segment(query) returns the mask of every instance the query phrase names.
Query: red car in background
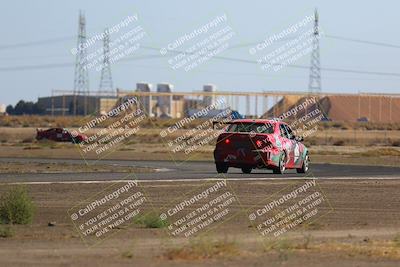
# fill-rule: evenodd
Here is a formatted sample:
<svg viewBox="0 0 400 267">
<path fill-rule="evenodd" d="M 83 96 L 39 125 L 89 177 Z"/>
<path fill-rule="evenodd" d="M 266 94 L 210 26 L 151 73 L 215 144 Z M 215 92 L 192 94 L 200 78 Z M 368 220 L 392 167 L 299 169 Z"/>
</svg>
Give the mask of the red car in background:
<svg viewBox="0 0 400 267">
<path fill-rule="evenodd" d="M 216 167 L 218 173 L 227 173 L 229 167 L 241 168 L 243 173 L 251 173 L 252 169 L 272 169 L 274 173 L 281 174 L 287 169 L 296 169 L 298 173 L 306 173 L 309 168 L 309 159 L 308 150 L 302 142 L 303 137 L 296 137 L 291 129 L 286 123 L 269 120 L 263 120 L 242 119 L 229 122 L 223 133 L 219 135 L 214 152 L 214 156 Z"/>
<path fill-rule="evenodd" d="M 87 136 L 82 134 L 78 134 L 74 136 L 67 130 L 63 128 L 51 128 L 46 130 L 38 129 L 37 130 L 36 139 L 39 140 L 45 139 L 60 142 L 70 142 L 79 143 L 84 141 L 87 140 Z"/>
</svg>

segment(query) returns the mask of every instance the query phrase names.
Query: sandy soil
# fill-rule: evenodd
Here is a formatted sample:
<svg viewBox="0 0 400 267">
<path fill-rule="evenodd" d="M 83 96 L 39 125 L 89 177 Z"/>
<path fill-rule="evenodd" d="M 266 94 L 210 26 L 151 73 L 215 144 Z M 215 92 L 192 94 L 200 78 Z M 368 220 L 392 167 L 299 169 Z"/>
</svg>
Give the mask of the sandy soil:
<svg viewBox="0 0 400 267">
<path fill-rule="evenodd" d="M 293 184 L 293 181 L 228 182 L 229 187 L 239 201 L 231 205 L 232 217 L 221 224 L 211 227 L 206 234 L 211 240 L 234 243 L 234 248 L 219 247 L 220 251 L 208 257 L 191 258 L 202 248 L 195 249 L 186 254 L 182 248 L 193 246 L 193 241 L 185 238 L 171 238 L 165 228 L 161 229 L 149 229 L 137 224 L 122 227 L 98 245 L 87 247 L 74 227 L 67 212 L 70 208 L 103 190 L 108 190 L 110 184 L 58 184 L 28 185 L 29 192 L 37 206 L 37 212 L 32 225 L 26 226 L 12 225 L 15 235 L 8 238 L 0 238 L 0 258 L 1 266 L 171 266 L 342 266 L 398 266 L 400 262 L 400 246 L 395 238 L 400 232 L 400 203 L 399 180 L 351 181 L 318 180 L 318 184 L 331 205 L 320 209 L 326 214 L 314 222 L 300 225 L 279 237 L 271 248 L 270 243 L 257 232 L 249 220 L 247 214 L 257 203 L 264 203 L 268 197 Z M 191 195 L 204 184 L 195 182 L 145 182 L 140 185 L 149 200 L 144 208 L 161 210 L 170 203 Z M 10 185 L 0 186 L 0 195 L 8 190 Z M 48 227 L 50 221 L 56 222 L 56 226 Z"/>
<path fill-rule="evenodd" d="M 39 142 L 35 140 L 35 128 L 28 127 L 24 128 L 0 127 L 0 157 L 31 157 L 48 158 L 115 159 L 142 160 L 160 160 L 187 159 L 188 155 L 182 152 L 172 154 L 167 142 L 178 137 L 189 130 L 179 130 L 169 135 L 165 139 L 160 137 L 160 129 L 146 128 L 140 130 L 137 134 L 120 142 L 101 154 L 95 154 L 94 151 L 84 153 L 82 148 L 71 143 Z M 310 150 L 312 161 L 318 163 L 337 163 L 394 166 L 400 165 L 400 146 L 388 146 L 388 144 L 397 144 L 400 139 L 400 131 L 375 131 L 329 129 L 327 130 L 319 130 L 310 139 L 316 138 L 325 144 L 339 142 L 338 145 L 323 145 L 311 144 L 311 140 L 306 139 L 306 143 Z M 212 156 L 215 140 L 211 140 L 208 144 L 200 147 L 190 154 L 191 160 L 212 160 Z"/>
<path fill-rule="evenodd" d="M 324 193 L 326 206 L 320 207 L 318 219 L 299 224 L 277 238 L 267 239 L 260 234 L 255 224 L 248 219 L 255 208 L 265 205 L 281 191 L 299 181 L 284 180 L 264 181 L 228 181 L 229 189 L 237 200 L 229 208 L 229 218 L 189 237 L 172 237 L 166 228 L 151 229 L 132 222 L 117 227 L 99 243 L 92 245 L 97 239 L 92 235 L 83 238 L 69 216 L 75 207 L 90 203 L 99 194 L 109 191 L 113 183 L 96 183 L 88 184 L 76 183 L 32 184 L 26 185 L 37 207 L 33 223 L 27 226 L 17 225 L 10 226 L 14 233 L 12 237 L 0 238 L 0 266 L 283 266 L 400 266 L 400 180 L 318 180 L 318 184 Z M 32 140 L 33 129 L 0 129 L 0 134 L 4 133 L 0 150 L 0 157 L 47 158 L 59 158 L 84 159 L 74 144 L 38 143 Z M 370 150 L 380 150 L 388 147 L 326 146 L 313 146 L 311 152 L 313 162 L 368 164 L 398 166 L 400 162 L 399 148 L 394 147 L 382 154 L 375 154 Z M 147 199 L 142 208 L 144 214 L 159 213 L 191 196 L 205 185 L 198 182 L 160 182 L 148 181 L 139 184 Z M 149 135 L 147 143 L 129 142 L 107 155 L 105 159 L 151 160 L 170 160 L 171 156 L 159 140 Z M 118 167 L 97 165 L 83 168 L 70 164 L 65 165 L 33 163 L 21 164 L 0 164 L 0 172 L 15 173 L 31 172 L 36 173 L 80 172 L 87 171 L 119 171 Z M 191 160 L 212 160 L 212 145 L 201 148 Z M 15 185 L 0 184 L 0 196 Z M 94 155 L 88 154 L 85 159 L 99 159 Z M 144 168 L 132 170 L 147 172 L 152 170 Z M 120 172 L 129 171 L 127 167 L 121 167 Z M 398 138 L 398 132 L 393 132 L 393 138 Z M 56 226 L 48 226 L 48 222 L 54 222 Z M 15 137 L 18 141 L 8 141 Z M 368 140 L 375 140 L 371 135 Z"/>
<path fill-rule="evenodd" d="M 93 165 L 71 164 L 65 163 L 61 164 L 57 163 L 49 163 L 27 162 L 22 163 L 16 162 L 11 162 L 4 161 L 0 165 L 0 173 L 20 174 L 21 173 L 69 173 L 100 172 L 130 173 L 146 173 L 153 172 L 156 171 L 150 168 L 142 167 L 119 166 L 117 165 L 108 165 L 98 164 L 94 166 Z"/>
<path fill-rule="evenodd" d="M 28 144 L 24 144 L 19 146 L 12 145 L 0 145 L 0 157 L 7 158 L 46 158 L 63 159 L 67 158 L 74 159 L 92 159 L 96 160 L 101 159 L 130 160 L 186 160 L 188 156 L 183 153 L 179 154 L 172 154 L 163 144 L 138 144 L 124 145 L 107 153 L 104 157 L 88 154 L 83 156 L 73 144 L 63 144 L 52 147 Z M 373 148 L 369 147 L 349 146 L 316 146 L 310 148 L 310 154 L 313 162 L 320 163 L 370 165 L 385 166 L 400 166 L 400 148 L 396 147 L 389 148 L 377 146 Z M 213 161 L 212 151 L 214 146 L 206 146 L 190 154 L 190 160 L 194 161 L 198 160 L 203 161 Z M 386 151 L 382 156 L 380 151 Z"/>
<path fill-rule="evenodd" d="M 351 145 L 351 144 L 375 146 L 384 143 L 389 143 L 400 140 L 400 130 L 377 130 L 349 129 L 332 128 L 328 129 L 320 129 L 305 140 L 314 139 L 318 141 L 317 143 L 325 145 L 333 143 L 334 141 L 341 140 L 345 141 L 347 145 Z M 29 143 L 35 140 L 36 133 L 36 127 L 0 127 L 0 143 Z M 160 138 L 160 132 L 165 129 L 163 128 L 152 127 L 154 128 L 141 128 L 130 141 L 134 143 L 145 141 L 147 143 L 162 141 L 168 141 L 167 138 L 175 138 L 189 131 L 188 129 L 179 129 L 170 134 L 165 138 Z M 96 128 L 86 132 L 89 136 L 94 134 L 97 132 L 102 130 L 102 128 Z M 76 130 L 76 128 L 70 128 L 70 130 Z"/>
</svg>

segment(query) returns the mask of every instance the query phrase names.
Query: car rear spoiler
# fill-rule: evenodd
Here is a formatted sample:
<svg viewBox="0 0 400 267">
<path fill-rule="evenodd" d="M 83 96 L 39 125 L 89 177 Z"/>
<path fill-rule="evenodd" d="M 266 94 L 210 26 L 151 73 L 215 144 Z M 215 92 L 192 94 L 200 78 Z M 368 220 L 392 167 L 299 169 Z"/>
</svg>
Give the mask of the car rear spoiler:
<svg viewBox="0 0 400 267">
<path fill-rule="evenodd" d="M 215 125 L 219 124 L 221 125 L 225 124 L 227 125 L 235 123 L 232 121 L 226 121 L 222 120 L 220 121 L 212 121 L 214 131 L 215 129 Z"/>
</svg>

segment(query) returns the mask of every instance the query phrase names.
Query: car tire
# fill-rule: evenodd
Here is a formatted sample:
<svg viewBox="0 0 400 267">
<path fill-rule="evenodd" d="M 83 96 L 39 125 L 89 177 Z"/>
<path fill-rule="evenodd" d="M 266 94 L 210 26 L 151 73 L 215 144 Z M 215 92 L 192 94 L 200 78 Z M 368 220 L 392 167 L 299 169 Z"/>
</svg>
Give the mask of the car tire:
<svg viewBox="0 0 400 267">
<path fill-rule="evenodd" d="M 273 173 L 276 174 L 283 174 L 286 169 L 286 157 L 285 153 L 282 153 L 279 160 L 279 166 L 273 169 Z"/>
<path fill-rule="evenodd" d="M 306 155 L 301 168 L 296 168 L 297 173 L 307 173 L 309 169 L 309 158 L 308 154 Z"/>
<path fill-rule="evenodd" d="M 218 173 L 227 173 L 229 168 L 230 167 L 226 165 L 228 164 L 220 163 L 216 163 L 216 169 Z"/>
<path fill-rule="evenodd" d="M 250 167 L 243 167 L 241 168 L 242 172 L 242 173 L 249 174 L 252 172 L 252 168 Z"/>
</svg>

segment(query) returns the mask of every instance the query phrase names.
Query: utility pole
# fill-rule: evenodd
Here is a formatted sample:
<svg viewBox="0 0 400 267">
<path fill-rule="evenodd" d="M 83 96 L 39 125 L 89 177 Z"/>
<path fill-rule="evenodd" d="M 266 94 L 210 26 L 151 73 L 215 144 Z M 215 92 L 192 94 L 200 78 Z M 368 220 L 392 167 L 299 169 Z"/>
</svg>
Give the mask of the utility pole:
<svg viewBox="0 0 400 267">
<path fill-rule="evenodd" d="M 79 15 L 78 38 L 77 45 L 75 67 L 74 84 L 74 88 L 73 95 L 74 93 L 73 106 L 73 115 L 77 115 L 77 96 L 84 95 L 84 114 L 87 115 L 87 96 L 89 93 L 89 80 L 87 66 L 86 34 L 86 24 L 85 17 L 84 13 L 80 10 Z"/>
<path fill-rule="evenodd" d="M 111 95 L 115 95 L 115 93 L 113 89 L 113 84 L 111 72 L 110 57 L 110 43 L 109 32 L 106 28 L 103 34 L 103 59 L 99 89 L 99 93 L 103 92 L 107 92 Z"/>
<path fill-rule="evenodd" d="M 320 93 L 321 91 L 321 80 L 320 59 L 319 36 L 319 17 L 317 9 L 315 9 L 314 18 L 314 24 L 313 41 L 312 46 L 313 44 L 313 48 L 311 56 L 310 72 L 309 79 L 309 94 L 313 94 Z"/>
</svg>

